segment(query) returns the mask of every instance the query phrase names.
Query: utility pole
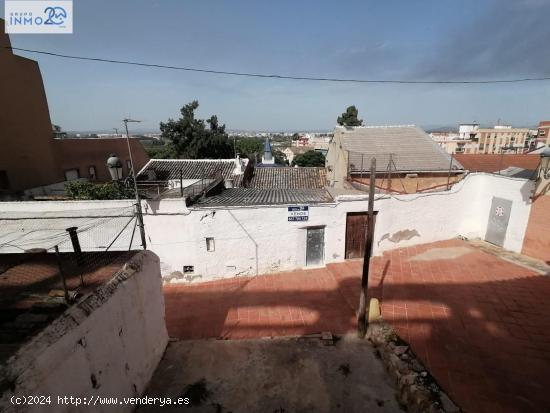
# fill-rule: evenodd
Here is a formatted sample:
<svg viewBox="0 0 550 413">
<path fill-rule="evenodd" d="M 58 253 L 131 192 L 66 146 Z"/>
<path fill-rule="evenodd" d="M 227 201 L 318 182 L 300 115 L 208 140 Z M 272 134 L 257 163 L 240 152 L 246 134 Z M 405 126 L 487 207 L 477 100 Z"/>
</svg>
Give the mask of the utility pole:
<svg viewBox="0 0 550 413">
<path fill-rule="evenodd" d="M 128 150 L 130 159 L 132 176 L 134 185 L 136 204 L 137 217 L 139 225 L 142 244 L 144 250 L 147 248 L 145 235 L 143 218 L 141 206 L 141 202 L 138 191 L 137 182 L 135 174 L 134 165 L 130 144 L 129 138 L 128 125 L 129 122 L 134 123 L 138 123 L 142 121 L 125 118 L 123 120 L 125 127 Z"/>
<path fill-rule="evenodd" d="M 393 155 L 391 152 L 389 155 L 389 161 L 388 180 L 388 193 L 390 193 L 391 195 L 392 189 L 392 171 Z"/>
<path fill-rule="evenodd" d="M 376 168 L 376 158 L 371 158 L 370 182 L 368 204 L 368 210 L 366 236 L 365 250 L 364 257 L 359 308 L 357 315 L 358 329 L 358 334 L 362 339 L 365 335 L 367 330 L 367 306 L 368 290 L 369 266 L 372 253 L 374 230 L 374 202 L 375 190 Z"/>
</svg>

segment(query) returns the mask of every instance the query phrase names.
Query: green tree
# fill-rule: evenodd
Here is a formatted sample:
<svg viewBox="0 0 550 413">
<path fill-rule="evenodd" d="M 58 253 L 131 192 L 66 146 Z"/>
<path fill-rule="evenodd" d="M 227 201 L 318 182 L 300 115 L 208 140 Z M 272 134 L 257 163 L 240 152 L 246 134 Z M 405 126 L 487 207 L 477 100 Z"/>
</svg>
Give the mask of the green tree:
<svg viewBox="0 0 550 413">
<path fill-rule="evenodd" d="M 360 119 L 358 119 L 358 111 L 356 107 L 352 105 L 353 106 L 349 106 L 343 114 L 337 118 L 337 124 L 344 126 L 361 126 L 364 122 Z"/>
<path fill-rule="evenodd" d="M 145 147 L 145 149 L 151 159 L 173 159 L 178 158 L 177 152 L 173 144 L 169 143 L 161 146 L 153 146 Z"/>
<path fill-rule="evenodd" d="M 287 158 L 286 160 L 286 155 L 281 151 L 277 149 L 271 151 L 274 158 L 276 164 L 283 165 L 289 165 Z"/>
<path fill-rule="evenodd" d="M 233 149 L 231 144 L 225 131 L 225 125 L 220 125 L 215 114 L 205 121 L 205 120 L 195 118 L 195 110 L 199 107 L 199 103 L 195 100 L 181 108 L 181 118 L 177 120 L 170 119 L 166 122 L 160 122 L 160 129 L 162 133 L 162 138 L 170 140 L 178 157 L 194 159 L 202 159 L 209 158 L 214 159 L 233 158 Z"/>
<path fill-rule="evenodd" d="M 261 139 L 255 138 L 241 138 L 236 141 L 236 148 L 241 157 L 252 159 L 255 159 L 255 154 L 260 159 L 263 152 L 263 143 Z"/>
<path fill-rule="evenodd" d="M 296 155 L 292 162 L 292 166 L 297 165 L 301 167 L 325 167 L 325 156 L 320 152 L 311 150 L 302 154 Z"/>
<path fill-rule="evenodd" d="M 119 182 L 108 182 L 101 184 L 96 184 L 91 182 L 79 181 L 75 181 L 67 184 L 65 186 L 66 193 L 69 198 L 79 200 L 102 200 L 125 199 L 130 199 L 135 196 L 133 188 L 125 186 Z"/>
</svg>

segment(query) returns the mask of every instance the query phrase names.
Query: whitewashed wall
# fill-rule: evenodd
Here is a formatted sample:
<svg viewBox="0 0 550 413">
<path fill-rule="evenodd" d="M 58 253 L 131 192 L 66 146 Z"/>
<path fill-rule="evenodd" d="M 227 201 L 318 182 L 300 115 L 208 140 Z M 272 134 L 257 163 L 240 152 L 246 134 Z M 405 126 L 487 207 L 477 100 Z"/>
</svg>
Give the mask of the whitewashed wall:
<svg viewBox="0 0 550 413">
<path fill-rule="evenodd" d="M 139 253 L 130 260 L 129 266 L 111 281 L 73 306 L 24 346 L 8 361 L 6 370 L 2 371 L 3 377 L 13 383 L 14 391 L 7 390 L 0 399 L 0 411 L 39 411 L 73 412 L 87 409 L 68 405 L 57 405 L 57 395 L 85 398 L 96 397 L 138 397 L 144 392 L 168 342 L 164 316 L 164 303 L 158 256 L 148 251 Z M 49 409 L 42 406 L 22 406 L 20 410 L 9 403 L 11 395 L 52 395 L 52 403 Z M 90 411 L 99 412 L 114 411 L 108 406 L 93 406 Z M 117 406 L 117 411 L 126 412 L 133 410 L 132 406 Z"/>
<path fill-rule="evenodd" d="M 367 196 L 343 196 L 331 204 L 310 206 L 309 222 L 288 222 L 287 206 L 212 208 L 187 209 L 182 199 L 170 199 L 144 202 L 145 220 L 148 247 L 160 257 L 162 276 L 182 277 L 183 266 L 194 265 L 195 273 L 186 277 L 188 281 L 202 281 L 216 278 L 258 274 L 296 269 L 305 266 L 306 228 L 312 226 L 325 226 L 325 263 L 344 261 L 345 248 L 346 212 L 367 211 Z M 534 185 L 529 181 L 485 174 L 470 174 L 450 190 L 436 193 L 393 196 L 378 196 L 374 206 L 378 212 L 375 234 L 374 253 L 379 254 L 389 249 L 453 238 L 461 235 L 471 238 L 485 238 L 492 197 L 496 196 L 512 200 L 513 206 L 504 247 L 520 253 L 530 211 L 529 195 Z M 45 210 L 89 214 L 102 208 L 129 208 L 131 201 L 84 201 L 80 202 L 50 202 L 0 203 L 0 215 L 16 204 L 18 213 L 37 214 Z M 215 251 L 207 252 L 206 237 L 214 237 Z M 117 241 L 116 250 L 129 243 L 126 234 Z"/>
<path fill-rule="evenodd" d="M 340 197 L 336 203 L 310 207 L 308 222 L 288 222 L 287 206 L 227 208 L 207 208 L 182 211 L 184 207 L 181 200 L 165 200 L 148 208 L 145 223 L 151 249 L 158 253 L 161 258 L 163 275 L 182 271 L 185 265 L 193 265 L 196 273 L 186 280 L 200 281 L 215 278 L 257 274 L 290 270 L 305 267 L 306 227 L 325 226 L 325 263 L 344 261 L 345 247 L 346 213 L 367 210 L 367 197 L 355 197 Z M 520 252 L 530 210 L 528 194 L 532 186 L 531 182 L 483 174 L 472 174 L 449 191 L 427 194 L 419 194 L 378 198 L 374 206 L 378 212 L 375 234 L 374 253 L 378 254 L 390 249 L 452 238 L 462 235 L 471 238 L 483 238 L 486 231 L 492 197 L 497 196 L 512 200 L 513 204 L 512 213 L 504 246 L 508 249 Z M 207 236 L 215 239 L 215 251 L 207 252 L 206 245 Z"/>
</svg>

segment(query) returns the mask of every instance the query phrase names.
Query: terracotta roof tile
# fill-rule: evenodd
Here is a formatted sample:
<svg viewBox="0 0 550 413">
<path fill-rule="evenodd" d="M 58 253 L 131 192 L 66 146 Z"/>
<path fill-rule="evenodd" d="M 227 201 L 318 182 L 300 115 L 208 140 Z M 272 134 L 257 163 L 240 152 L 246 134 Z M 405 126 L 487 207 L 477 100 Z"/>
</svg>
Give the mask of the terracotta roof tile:
<svg viewBox="0 0 550 413">
<path fill-rule="evenodd" d="M 327 186 L 326 169 L 322 167 L 260 167 L 254 169 L 253 175 L 250 181 L 247 185 L 248 188 L 267 189 L 307 189 L 322 188 Z M 242 180 L 238 179 L 235 186 L 244 186 Z"/>
<path fill-rule="evenodd" d="M 458 161 L 463 165 L 466 170 L 473 172 L 496 172 L 511 167 L 517 167 L 529 170 L 534 170 L 538 167 L 540 160 L 540 156 L 536 155 L 496 154 L 456 154 L 455 156 Z"/>
<path fill-rule="evenodd" d="M 235 188 L 223 190 L 220 194 L 201 199 L 197 204 L 199 206 L 239 206 L 262 205 L 280 205 L 307 204 L 332 202 L 334 200 L 325 189 L 268 189 L 246 188 Z"/>
<path fill-rule="evenodd" d="M 226 179 L 234 177 L 234 172 L 237 167 L 236 160 L 232 159 L 203 159 L 199 160 L 191 159 L 176 159 L 164 160 L 152 159 L 138 174 L 137 178 L 142 180 L 147 179 L 148 171 L 154 171 L 156 177 L 152 180 L 171 180 L 180 178 L 180 170 L 183 175 L 183 179 L 200 179 L 214 176 L 217 172 L 221 172 L 223 177 Z"/>
</svg>

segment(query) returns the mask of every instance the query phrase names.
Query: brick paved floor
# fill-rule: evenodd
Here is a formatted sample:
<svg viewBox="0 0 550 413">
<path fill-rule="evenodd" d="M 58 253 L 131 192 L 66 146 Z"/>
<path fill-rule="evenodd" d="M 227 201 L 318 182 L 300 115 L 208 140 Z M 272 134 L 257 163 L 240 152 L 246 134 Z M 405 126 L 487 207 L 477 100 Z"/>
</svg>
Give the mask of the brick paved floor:
<svg viewBox="0 0 550 413">
<path fill-rule="evenodd" d="M 550 277 L 539 275 L 530 270 L 481 251 L 460 240 L 452 240 L 390 251 L 374 261 L 369 294 L 382 300 L 382 316 L 395 327 L 402 338 L 408 342 L 438 381 L 466 412 L 549 412 L 550 408 L 550 317 L 548 310 L 548 300 L 550 296 Z M 360 261 L 330 268 L 352 304 L 358 297 L 360 266 Z"/>
<path fill-rule="evenodd" d="M 484 252 L 459 239 L 394 250 L 374 259 L 371 268 L 370 295 L 381 299 L 383 317 L 394 326 L 449 394 L 468 412 L 505 412 L 550 411 L 550 327 L 550 315 L 547 310 L 550 293 L 550 277 L 541 276 L 530 270 Z M 356 260 L 330 265 L 326 268 L 219 281 L 187 286 L 170 285 L 165 287 L 167 323 L 170 335 L 181 338 L 220 337 L 237 338 L 305 334 L 323 331 L 342 333 L 355 330 L 354 313 L 358 299 L 362 261 Z"/>
<path fill-rule="evenodd" d="M 298 335 L 329 331 L 336 333 L 343 333 L 354 329 L 354 310 L 348 306 L 338 287 L 337 282 L 329 271 L 323 268 L 311 270 L 265 275 L 253 278 L 237 278 L 191 285 L 169 285 L 164 287 L 166 303 L 166 318 L 169 334 L 174 337 L 185 338 L 204 338 L 208 337 L 245 338 Z"/>
</svg>

